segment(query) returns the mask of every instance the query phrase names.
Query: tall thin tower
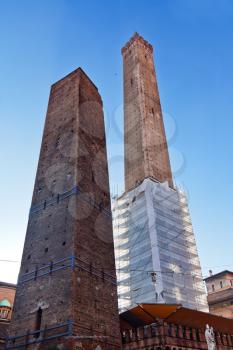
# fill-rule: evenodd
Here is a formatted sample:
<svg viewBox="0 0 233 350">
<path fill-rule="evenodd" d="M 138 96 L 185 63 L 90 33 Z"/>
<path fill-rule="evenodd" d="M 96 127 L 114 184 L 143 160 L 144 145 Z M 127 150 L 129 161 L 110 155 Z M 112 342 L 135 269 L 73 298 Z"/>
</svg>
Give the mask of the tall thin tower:
<svg viewBox="0 0 233 350">
<path fill-rule="evenodd" d="M 174 187 L 173 183 L 168 151 L 153 58 L 153 48 L 149 43 L 136 33 L 122 50 L 124 69 L 124 110 L 125 154 L 125 191 L 123 195 L 115 199 L 113 205 L 114 221 L 114 235 L 117 271 L 119 304 L 121 311 L 137 304 L 145 302 L 156 303 L 177 303 L 187 307 L 204 311 L 208 310 L 200 264 L 186 196 L 182 191 Z"/>
<path fill-rule="evenodd" d="M 80 349 L 91 350 L 95 349 L 116 350 L 120 349 L 120 342 L 115 269 L 108 173 L 102 101 L 97 88 L 82 70 L 79 68 L 53 85 L 51 90 L 39 161 L 23 253 L 9 337 L 6 349 L 75 350 Z"/>
<path fill-rule="evenodd" d="M 131 189 L 141 182 L 146 178 L 151 178 L 161 182 L 168 181 L 170 187 L 173 187 L 171 170 L 163 121 L 159 94 L 153 59 L 153 47 L 146 41 L 136 33 L 130 41 L 123 47 L 122 51 L 124 71 L 124 128 L 125 132 L 124 136 L 125 150 L 125 191 Z"/>
</svg>

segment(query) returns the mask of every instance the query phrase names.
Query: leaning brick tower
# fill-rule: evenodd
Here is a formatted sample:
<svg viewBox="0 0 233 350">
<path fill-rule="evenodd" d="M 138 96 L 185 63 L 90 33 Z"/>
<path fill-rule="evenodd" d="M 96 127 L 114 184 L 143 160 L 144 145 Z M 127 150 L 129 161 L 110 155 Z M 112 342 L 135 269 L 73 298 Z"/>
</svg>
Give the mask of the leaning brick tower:
<svg viewBox="0 0 233 350">
<path fill-rule="evenodd" d="M 160 182 L 168 181 L 170 187 L 173 188 L 173 183 L 167 143 L 164 126 L 161 106 L 153 56 L 153 46 L 136 33 L 122 49 L 124 71 L 124 134 L 125 156 L 125 190 L 127 191 L 135 187 L 146 178 L 151 178 Z"/>
<path fill-rule="evenodd" d="M 67 350 L 79 349 L 92 350 L 120 350 L 120 339 L 116 284 L 109 185 L 102 101 L 97 88 L 82 70 L 79 68 L 52 85 L 49 101 L 39 161 L 19 276 L 12 321 L 6 349 Z"/>
</svg>

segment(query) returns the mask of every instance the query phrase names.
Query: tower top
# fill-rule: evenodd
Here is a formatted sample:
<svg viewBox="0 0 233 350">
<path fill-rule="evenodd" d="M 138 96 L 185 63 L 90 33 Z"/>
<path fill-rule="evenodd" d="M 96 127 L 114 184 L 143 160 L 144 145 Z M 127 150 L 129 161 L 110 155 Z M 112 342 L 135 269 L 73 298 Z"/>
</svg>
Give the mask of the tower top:
<svg viewBox="0 0 233 350">
<path fill-rule="evenodd" d="M 152 52 L 153 52 L 153 48 L 152 45 L 136 32 L 135 32 L 133 36 L 130 39 L 125 45 L 122 49 L 121 51 L 123 55 L 127 52 L 129 48 L 131 48 L 133 45 L 138 44 L 140 43 Z"/>
<path fill-rule="evenodd" d="M 69 77 L 71 77 L 75 75 L 81 75 L 85 77 L 85 79 L 89 80 L 89 81 L 98 92 L 98 88 L 97 87 L 90 78 L 81 67 L 78 67 L 78 68 L 69 73 L 51 85 L 53 86 L 58 84 L 63 81 L 64 81 Z"/>
</svg>

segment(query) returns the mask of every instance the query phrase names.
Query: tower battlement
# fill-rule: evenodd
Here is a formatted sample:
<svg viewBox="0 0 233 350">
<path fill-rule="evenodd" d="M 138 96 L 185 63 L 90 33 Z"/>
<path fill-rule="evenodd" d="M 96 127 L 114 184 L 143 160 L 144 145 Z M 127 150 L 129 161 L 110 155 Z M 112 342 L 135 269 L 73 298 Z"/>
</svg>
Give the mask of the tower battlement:
<svg viewBox="0 0 233 350">
<path fill-rule="evenodd" d="M 129 50 L 132 46 L 133 45 L 140 43 L 142 45 L 147 49 L 149 49 L 152 53 L 153 51 L 153 46 L 141 36 L 136 32 L 135 32 L 133 36 L 131 38 L 125 45 L 122 49 L 121 51 L 123 55 Z"/>
</svg>

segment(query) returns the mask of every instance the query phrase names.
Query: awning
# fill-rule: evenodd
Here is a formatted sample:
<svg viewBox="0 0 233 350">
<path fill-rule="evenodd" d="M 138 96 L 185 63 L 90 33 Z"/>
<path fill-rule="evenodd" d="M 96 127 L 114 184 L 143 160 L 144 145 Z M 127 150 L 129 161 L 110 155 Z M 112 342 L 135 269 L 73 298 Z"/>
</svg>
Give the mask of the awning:
<svg viewBox="0 0 233 350">
<path fill-rule="evenodd" d="M 233 319 L 230 319 L 195 310 L 185 308 L 180 305 L 174 304 L 139 304 L 137 306 L 121 314 L 120 313 L 121 326 L 122 330 L 126 329 L 139 327 L 143 326 L 148 325 L 160 319 L 164 320 L 165 322 L 195 328 L 205 328 L 206 324 L 213 326 L 214 330 L 224 333 L 233 334 Z"/>
<path fill-rule="evenodd" d="M 134 327 L 134 328 L 150 324 L 154 322 L 158 319 L 164 319 L 166 318 L 174 312 L 181 306 L 176 304 L 137 304 L 139 305 L 125 312 L 120 314 L 120 319 L 124 329 L 126 328 L 125 322 L 129 323 L 129 327 L 127 327 L 128 328 Z"/>
<path fill-rule="evenodd" d="M 208 313 L 198 311 L 185 308 L 181 307 L 183 308 L 178 309 L 174 314 L 169 315 L 167 319 L 165 320 L 169 323 L 174 323 L 186 326 L 186 325 L 195 328 L 205 328 L 206 324 L 208 324 L 214 328 L 214 330 L 224 333 L 233 334 L 233 319 L 230 319 L 215 315 Z"/>
</svg>

